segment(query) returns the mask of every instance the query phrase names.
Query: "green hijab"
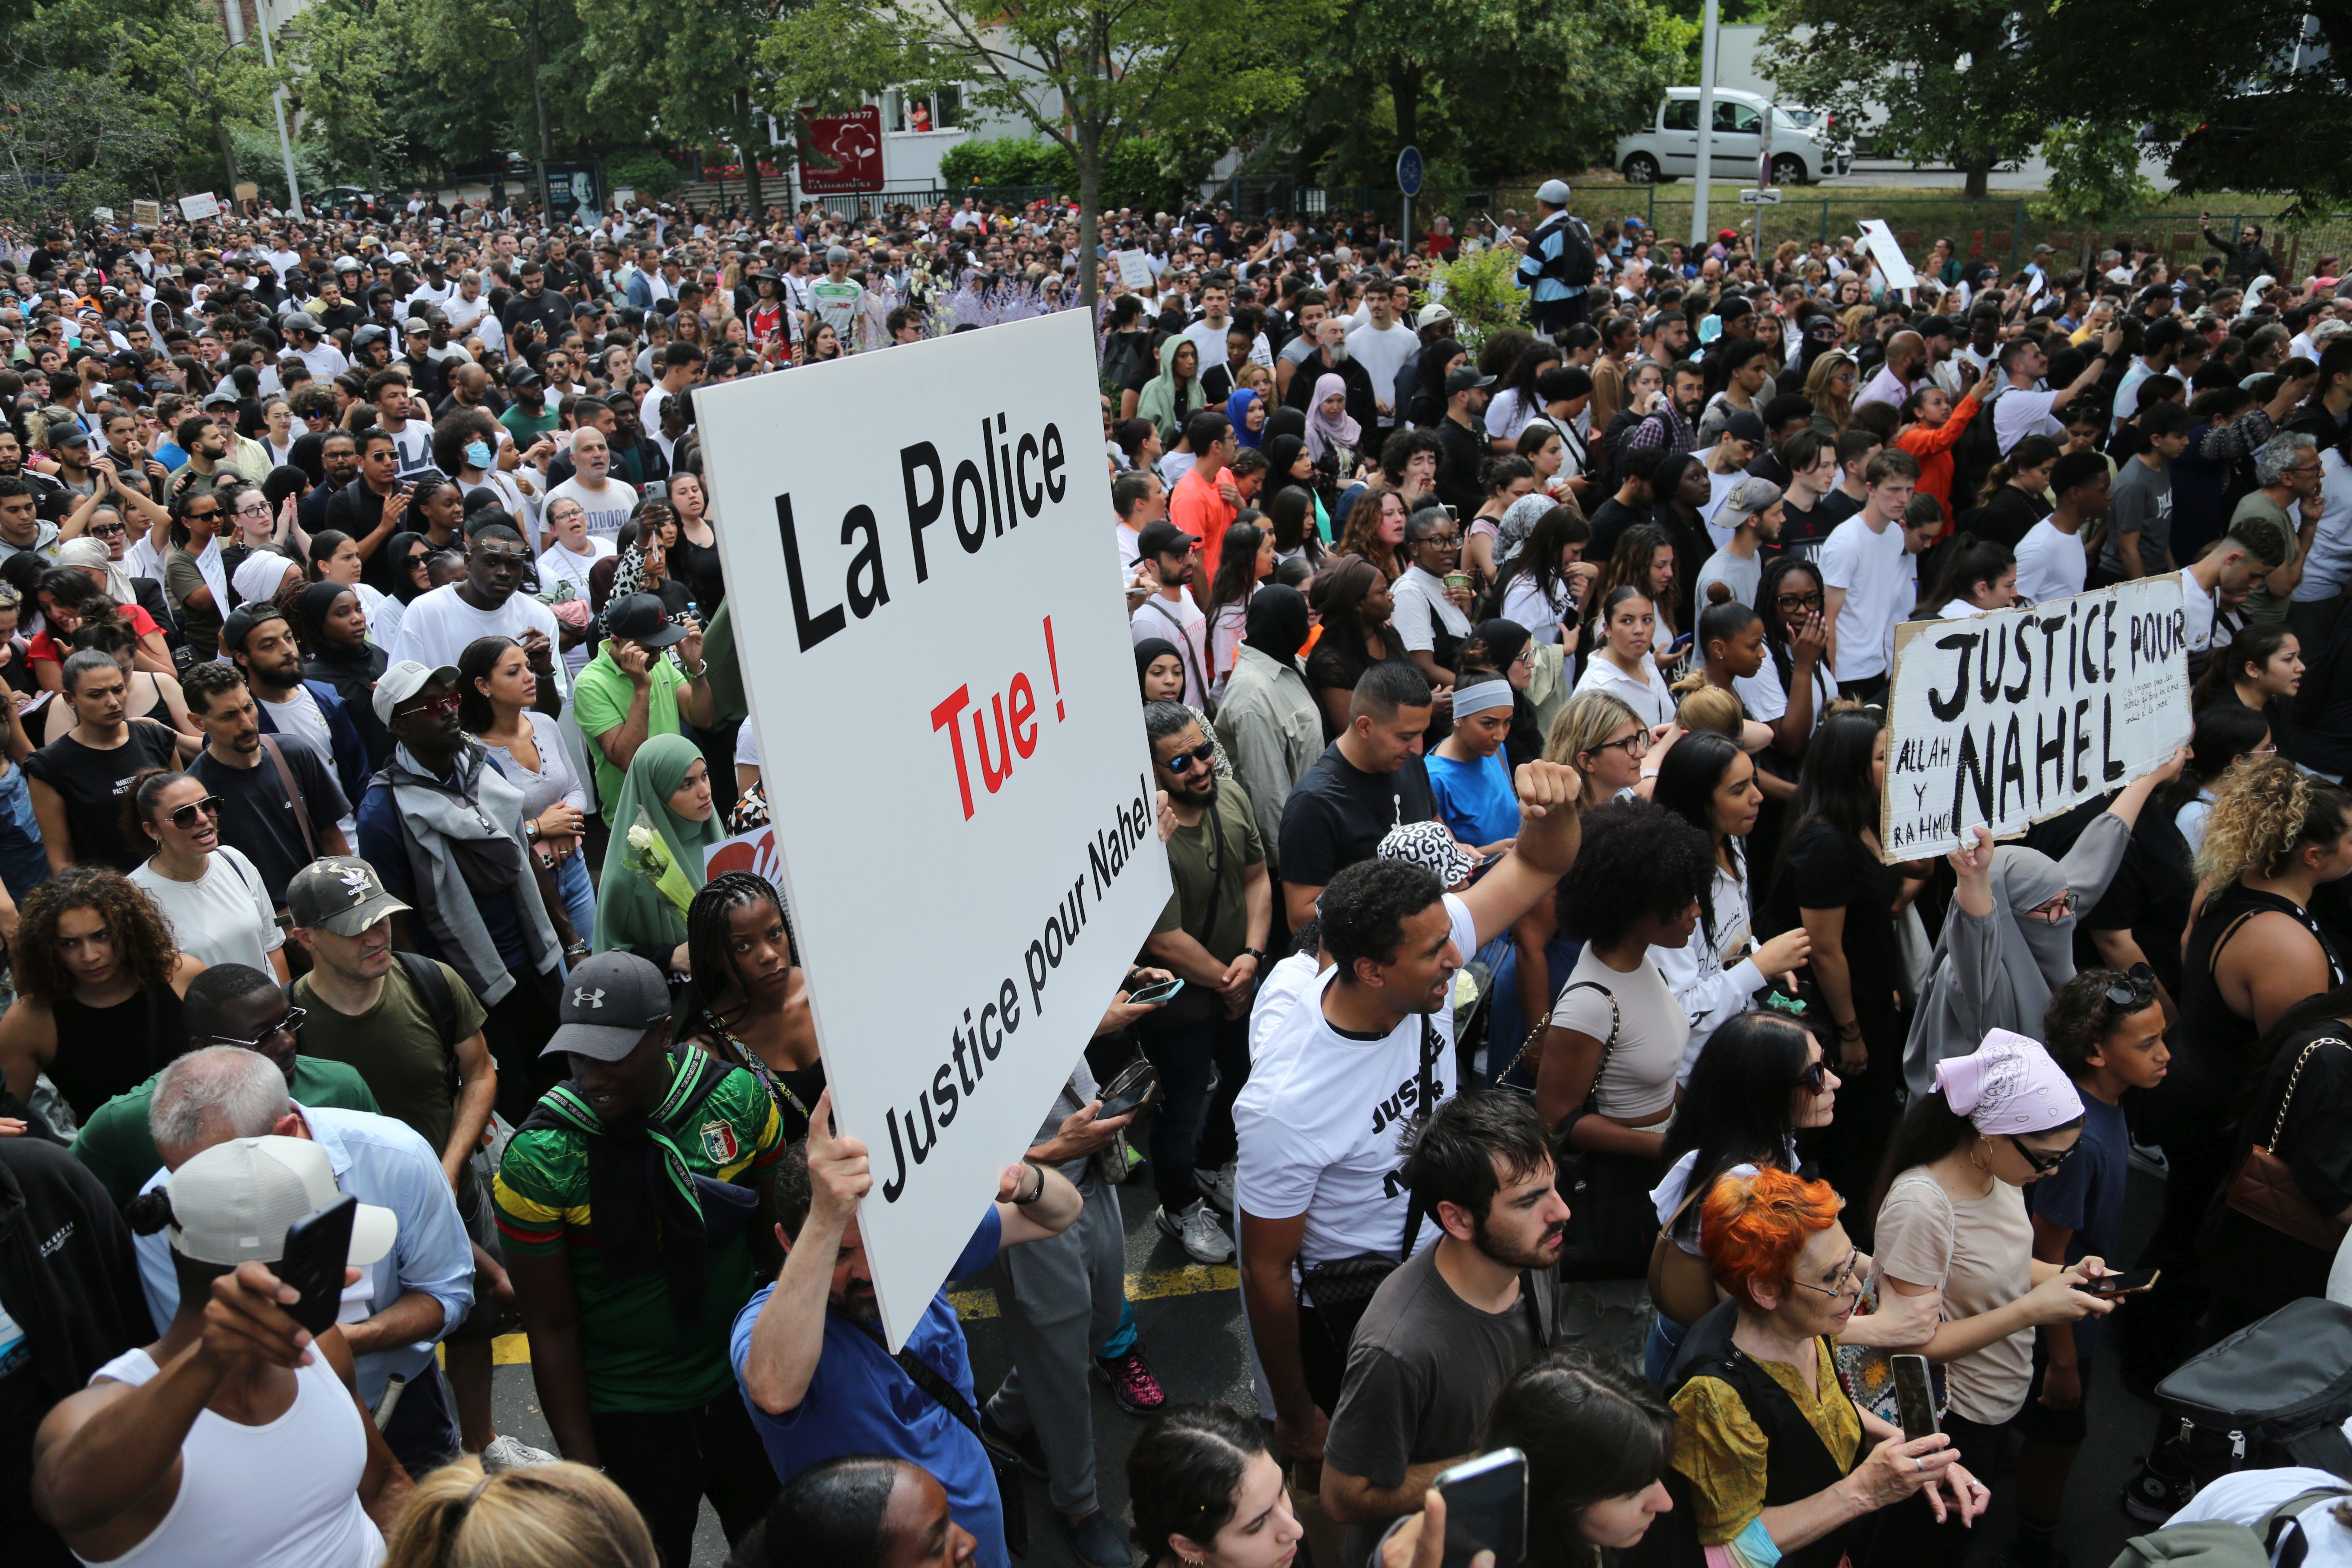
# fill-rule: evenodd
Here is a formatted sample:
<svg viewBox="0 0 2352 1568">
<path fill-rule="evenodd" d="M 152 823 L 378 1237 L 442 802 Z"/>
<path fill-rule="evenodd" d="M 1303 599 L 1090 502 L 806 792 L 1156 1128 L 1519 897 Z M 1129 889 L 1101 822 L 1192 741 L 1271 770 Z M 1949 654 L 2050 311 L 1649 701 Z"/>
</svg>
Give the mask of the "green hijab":
<svg viewBox="0 0 2352 1568">
<path fill-rule="evenodd" d="M 717 813 L 699 824 L 682 817 L 669 808 L 669 797 L 682 786 L 690 767 L 703 757 L 696 744 L 677 733 L 650 736 L 635 752 L 609 822 L 611 833 L 599 880 L 598 909 L 593 944 L 598 952 L 642 946 L 673 946 L 687 940 L 684 916 L 650 879 L 629 865 L 628 830 L 638 822 L 640 811 L 660 837 L 672 860 L 691 889 L 698 891 L 705 883 L 705 851 L 726 837 Z"/>
</svg>

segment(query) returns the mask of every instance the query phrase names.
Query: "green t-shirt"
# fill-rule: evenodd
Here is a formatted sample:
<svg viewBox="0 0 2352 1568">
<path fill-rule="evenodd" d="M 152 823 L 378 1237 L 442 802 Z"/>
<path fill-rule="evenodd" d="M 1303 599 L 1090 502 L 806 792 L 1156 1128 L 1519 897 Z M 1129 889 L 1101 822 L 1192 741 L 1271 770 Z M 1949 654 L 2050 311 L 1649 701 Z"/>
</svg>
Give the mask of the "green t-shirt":
<svg viewBox="0 0 2352 1568">
<path fill-rule="evenodd" d="M 733 1321 L 758 1285 L 747 1235 L 709 1253 L 701 1321 L 683 1334 L 674 1322 L 666 1283 L 659 1271 L 617 1283 L 608 1278 L 593 1233 L 585 1138 L 567 1126 L 520 1131 L 508 1144 L 493 1189 L 498 1225 L 509 1253 L 544 1256 L 568 1251 L 577 1300 L 583 1359 L 592 1409 L 602 1412 L 667 1412 L 698 1405 L 734 1393 L 728 1345 Z M 702 1102 L 679 1146 L 690 1172 L 724 1182 L 775 1163 L 783 1150 L 782 1124 L 773 1102 L 751 1073 L 734 1068 Z"/>
<path fill-rule="evenodd" d="M 602 648 L 574 680 L 572 697 L 575 716 L 593 759 L 597 794 L 602 809 L 609 814 L 618 804 L 625 771 L 614 766 L 596 742 L 599 736 L 622 725 L 634 700 L 634 684 Z M 646 737 L 682 732 L 676 690 L 689 683 L 684 672 L 667 651 L 650 664 Z"/>
<path fill-rule="evenodd" d="M 71 1151 L 107 1189 L 118 1206 L 129 1204 L 163 1163 L 150 1131 L 149 1108 L 156 1079 L 152 1078 L 101 1105 L 83 1125 Z M 360 1074 L 350 1066 L 298 1054 L 289 1092 L 302 1105 L 381 1113 L 379 1103 Z"/>
<path fill-rule="evenodd" d="M 292 1003 L 307 1012 L 299 1037 L 303 1057 L 347 1065 L 360 1074 L 380 1104 L 383 1113 L 403 1121 L 423 1137 L 438 1157 L 447 1145 L 454 1110 L 448 1052 L 425 995 L 415 987 L 404 963 L 394 960 L 377 1005 L 363 1016 L 348 1016 L 319 1001 L 307 975 L 293 982 Z M 480 1031 L 487 1013 L 470 987 L 446 964 L 436 964 L 448 985 L 455 1014 L 456 1038 L 462 1040 Z M 468 1177 L 461 1182 L 461 1194 L 471 1184 Z"/>
<path fill-rule="evenodd" d="M 1166 842 L 1173 891 L 1154 929 L 1153 935 L 1182 928 L 1221 962 L 1230 963 L 1247 944 L 1247 913 L 1244 889 L 1244 868 L 1265 860 L 1265 849 L 1247 795 L 1237 783 L 1221 777 L 1213 806 L 1195 826 L 1177 828 Z"/>
<path fill-rule="evenodd" d="M 541 437 L 555 429 L 560 423 L 560 416 L 553 405 L 542 405 L 542 412 L 535 417 L 528 414 L 520 403 L 516 401 L 499 416 L 500 422 L 520 447 L 527 449 Z"/>
</svg>

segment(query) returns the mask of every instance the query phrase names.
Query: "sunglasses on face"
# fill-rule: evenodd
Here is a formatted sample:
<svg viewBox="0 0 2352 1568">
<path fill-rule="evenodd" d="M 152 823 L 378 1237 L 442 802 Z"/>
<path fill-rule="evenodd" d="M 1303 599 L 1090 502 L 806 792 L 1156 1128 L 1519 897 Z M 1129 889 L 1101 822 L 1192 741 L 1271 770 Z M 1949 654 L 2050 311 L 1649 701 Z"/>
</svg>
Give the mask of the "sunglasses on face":
<svg viewBox="0 0 2352 1568">
<path fill-rule="evenodd" d="M 289 1007 L 282 1018 L 253 1038 L 249 1039 L 215 1035 L 210 1037 L 215 1045 L 235 1046 L 258 1052 L 274 1038 L 282 1034 L 290 1035 L 299 1030 L 307 1016 L 307 1011 L 299 1007 Z"/>
<path fill-rule="evenodd" d="M 1181 752 L 1162 764 L 1172 773 L 1180 775 L 1189 772 L 1196 763 L 1206 768 L 1215 754 L 1214 742 L 1204 742 L 1202 745 L 1188 752 Z"/>
<path fill-rule="evenodd" d="M 126 525 L 118 522 L 110 524 L 100 523 L 90 525 L 87 531 L 95 537 L 105 538 L 122 536 L 127 532 Z"/>
<path fill-rule="evenodd" d="M 1810 1062 L 1798 1079 L 1798 1086 L 1811 1096 L 1818 1096 L 1825 1091 L 1829 1068 L 1826 1058 L 1819 1058 Z"/>
<path fill-rule="evenodd" d="M 168 814 L 168 819 L 173 827 L 185 831 L 194 828 L 199 813 L 209 819 L 217 820 L 225 804 L 223 798 L 216 795 L 209 795 L 196 801 L 176 807 Z"/>
<path fill-rule="evenodd" d="M 2058 1169 L 2074 1152 L 2074 1146 L 2057 1152 L 2038 1151 L 2024 1143 L 2019 1135 L 2011 1134 L 2007 1136 L 2019 1153 L 2037 1173 L 2046 1174 Z"/>
<path fill-rule="evenodd" d="M 414 716 L 428 714 L 438 715 L 456 713 L 461 705 L 460 696 L 454 691 L 436 698 L 424 699 L 398 710 L 404 716 Z"/>
</svg>

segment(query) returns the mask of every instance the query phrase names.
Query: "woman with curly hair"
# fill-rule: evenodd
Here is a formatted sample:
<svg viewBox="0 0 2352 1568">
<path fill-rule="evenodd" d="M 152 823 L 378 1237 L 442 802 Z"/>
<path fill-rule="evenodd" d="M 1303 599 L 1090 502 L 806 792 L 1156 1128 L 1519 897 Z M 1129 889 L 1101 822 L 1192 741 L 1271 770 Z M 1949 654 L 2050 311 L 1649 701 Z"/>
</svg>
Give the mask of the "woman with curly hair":
<svg viewBox="0 0 2352 1568">
<path fill-rule="evenodd" d="M 1402 491 L 1382 485 L 1373 485 L 1363 491 L 1348 513 L 1335 553 L 1361 556 L 1379 568 L 1385 581 L 1393 584 L 1409 563 L 1404 552 L 1404 537 L 1410 512 Z"/>
<path fill-rule="evenodd" d="M 203 964 L 178 951 L 172 928 L 155 905 L 118 870 L 100 866 L 76 864 L 35 888 L 20 910 L 11 950 L 17 998 L 0 1020 L 0 1076 L 19 1102 L 29 1102 L 36 1075 L 46 1072 L 78 1119 L 86 1120 L 106 1100 L 141 1083 L 189 1045 L 179 1000 Z"/>
<path fill-rule="evenodd" d="M 1627 1255 L 1586 1258 L 1582 1280 L 1567 1287 L 1562 1300 L 1562 1334 L 1631 1369 L 1640 1368 L 1651 1310 L 1641 1277 L 1650 1251 L 1646 1194 L 1664 1173 L 1664 1142 L 1691 1026 L 1688 1016 L 1650 955 L 1653 948 L 1682 948 L 1696 932 L 1714 877 L 1716 851 L 1707 834 L 1677 814 L 1643 801 L 1606 804 L 1583 816 L 1583 846 L 1559 889 L 1556 910 L 1564 934 L 1585 944 L 1538 1041 L 1536 1104 L 1566 1146 L 1588 1152 L 1586 1194 L 1603 1237 L 1629 1228 L 1640 1241 Z M 1612 1224 L 1620 1207 L 1639 1218 L 1628 1228 Z"/>
</svg>

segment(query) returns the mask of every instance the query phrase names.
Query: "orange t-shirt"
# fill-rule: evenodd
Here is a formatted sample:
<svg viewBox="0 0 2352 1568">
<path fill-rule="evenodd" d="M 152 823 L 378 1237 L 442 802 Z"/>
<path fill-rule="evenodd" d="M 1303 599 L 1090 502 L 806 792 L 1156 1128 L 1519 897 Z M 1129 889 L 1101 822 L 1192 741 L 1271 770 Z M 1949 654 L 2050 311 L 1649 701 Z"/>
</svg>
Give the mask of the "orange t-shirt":
<svg viewBox="0 0 2352 1568">
<path fill-rule="evenodd" d="M 1168 513 L 1171 521 L 1202 542 L 1202 576 L 1199 580 L 1205 598 L 1205 585 L 1214 580 L 1223 533 L 1237 515 L 1237 510 L 1224 500 L 1216 485 L 1232 482 L 1231 471 L 1220 468 L 1215 481 L 1203 478 L 1197 466 L 1180 478 L 1169 496 Z"/>
</svg>

